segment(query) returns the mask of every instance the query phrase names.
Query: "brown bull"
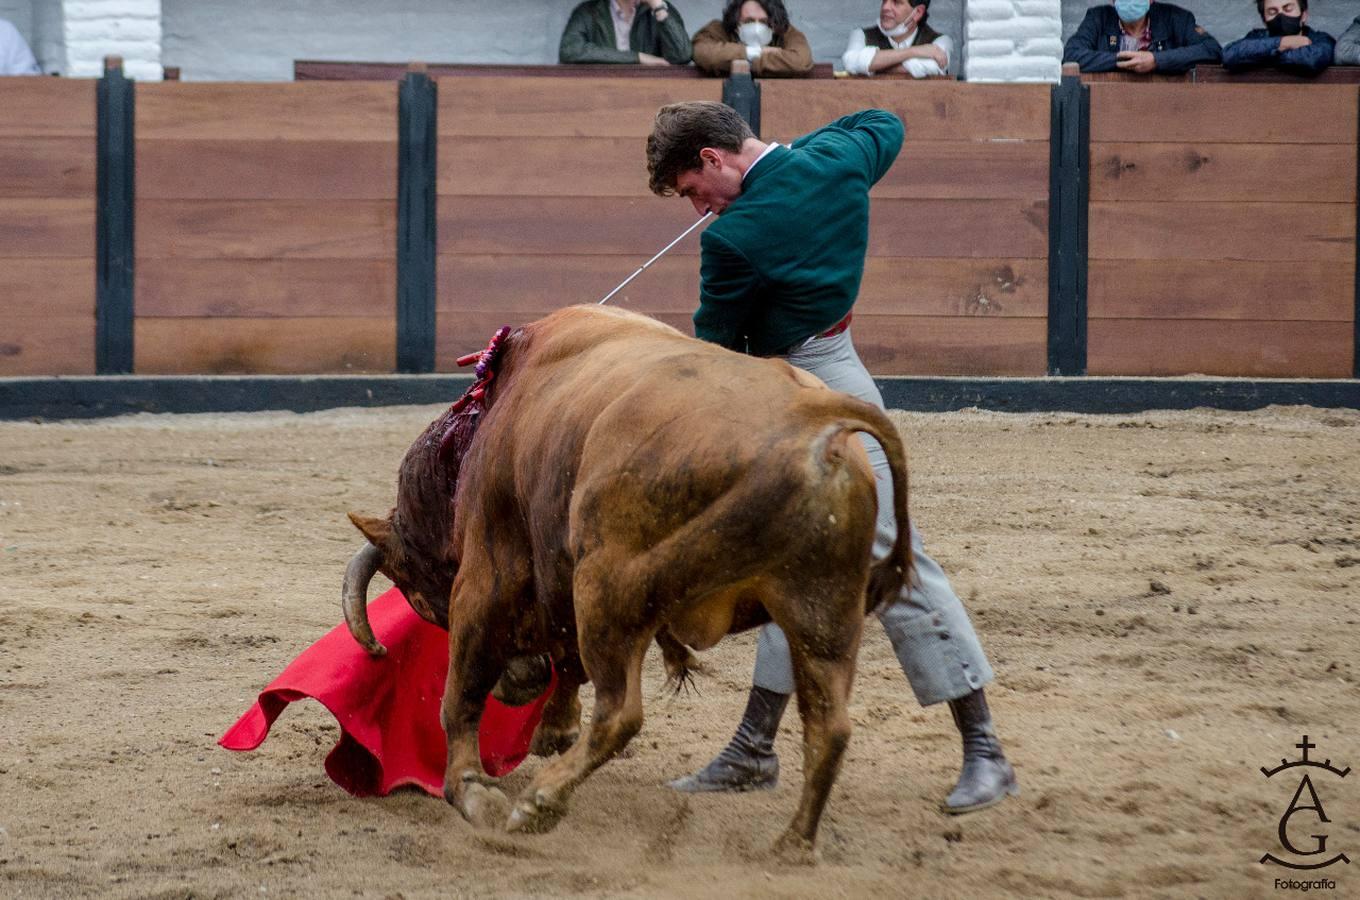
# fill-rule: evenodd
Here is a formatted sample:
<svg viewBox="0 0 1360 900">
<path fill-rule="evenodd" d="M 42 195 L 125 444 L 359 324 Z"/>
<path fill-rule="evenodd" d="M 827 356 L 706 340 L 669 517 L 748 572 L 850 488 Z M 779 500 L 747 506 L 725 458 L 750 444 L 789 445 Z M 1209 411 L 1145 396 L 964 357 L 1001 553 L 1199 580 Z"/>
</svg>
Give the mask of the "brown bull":
<svg viewBox="0 0 1360 900">
<path fill-rule="evenodd" d="M 557 824 L 576 785 L 626 746 L 643 722 L 640 678 L 645 651 L 656 639 L 672 677 L 683 678 L 693 649 L 708 649 L 724 636 L 774 620 L 789 636 L 804 732 L 804 784 L 798 810 L 780 845 L 810 848 L 851 729 L 847 706 L 865 612 L 895 595 L 910 572 L 904 451 L 895 429 L 880 409 L 840 393 L 781 361 L 750 358 L 696 340 L 642 315 L 593 307 L 572 307 L 511 333 L 475 433 L 449 453 L 450 410 L 417 439 L 401 464 L 396 507 L 384 520 L 350 515 L 371 543 L 350 563 L 343 600 L 351 632 L 373 653 L 383 652 L 366 621 L 365 594 L 375 569 L 392 578 L 421 616 L 449 630 L 450 662 L 441 716 L 448 740 L 445 796 L 476 826 L 505 820 L 510 831 L 542 831 Z M 570 748 L 538 771 L 514 807 L 480 769 L 476 734 L 486 695 L 508 669 L 549 653 L 562 679 L 536 735 L 536 751 Z M 871 566 L 876 506 L 873 474 L 854 432 L 866 432 L 883 445 L 891 462 L 899 538 L 890 556 Z M 578 687 L 593 681 L 596 705 L 589 729 L 580 739 Z"/>
</svg>

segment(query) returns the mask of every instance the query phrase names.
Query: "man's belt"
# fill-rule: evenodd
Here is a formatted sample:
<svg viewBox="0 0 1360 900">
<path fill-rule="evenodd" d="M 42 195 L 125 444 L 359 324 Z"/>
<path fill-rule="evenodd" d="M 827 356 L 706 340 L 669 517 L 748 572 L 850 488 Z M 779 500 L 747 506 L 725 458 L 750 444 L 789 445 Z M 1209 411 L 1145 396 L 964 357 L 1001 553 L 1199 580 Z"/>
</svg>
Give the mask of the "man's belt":
<svg viewBox="0 0 1360 900">
<path fill-rule="evenodd" d="M 847 313 L 845 317 L 828 330 L 816 336 L 818 337 L 825 338 L 833 337 L 842 333 L 848 329 L 851 323 L 853 313 Z"/>
</svg>

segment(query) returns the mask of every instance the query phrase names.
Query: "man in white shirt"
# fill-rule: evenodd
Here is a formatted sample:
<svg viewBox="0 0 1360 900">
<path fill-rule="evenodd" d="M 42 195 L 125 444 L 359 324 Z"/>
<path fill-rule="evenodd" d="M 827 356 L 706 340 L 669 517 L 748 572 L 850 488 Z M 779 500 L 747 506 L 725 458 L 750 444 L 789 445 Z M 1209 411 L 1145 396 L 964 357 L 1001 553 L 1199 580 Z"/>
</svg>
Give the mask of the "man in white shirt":
<svg viewBox="0 0 1360 900">
<path fill-rule="evenodd" d="M 846 72 L 856 75 L 869 75 L 884 71 L 904 71 L 916 78 L 945 75 L 952 59 L 953 45 L 952 39 L 935 31 L 926 24 L 930 0 L 882 0 L 878 24 L 853 31 L 847 49 L 842 58 L 842 66 Z"/>
<path fill-rule="evenodd" d="M 0 76 L 31 75 L 40 75 L 41 71 L 30 49 L 22 36 L 14 25 L 8 21 L 0 19 Z"/>
</svg>

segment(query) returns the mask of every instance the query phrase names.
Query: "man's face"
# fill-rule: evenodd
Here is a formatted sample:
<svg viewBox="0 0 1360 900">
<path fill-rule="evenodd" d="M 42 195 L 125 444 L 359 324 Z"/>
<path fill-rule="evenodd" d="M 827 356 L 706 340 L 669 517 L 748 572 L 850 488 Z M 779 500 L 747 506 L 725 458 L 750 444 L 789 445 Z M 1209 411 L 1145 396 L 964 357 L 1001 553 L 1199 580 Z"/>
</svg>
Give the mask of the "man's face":
<svg viewBox="0 0 1360 900">
<path fill-rule="evenodd" d="M 696 211 L 701 214 L 711 211 L 720 215 L 741 194 L 742 173 L 731 161 L 733 154 L 714 148 L 705 148 L 700 151 L 701 165 L 699 169 L 682 172 L 676 179 L 676 193 L 691 201 Z"/>
<path fill-rule="evenodd" d="M 1301 17 L 1306 22 L 1308 13 L 1300 11 L 1300 6 L 1297 0 L 1265 0 L 1262 9 L 1262 21 L 1269 22 L 1281 14 L 1291 17 Z"/>
<path fill-rule="evenodd" d="M 758 23 L 769 24 L 769 15 L 761 4 L 755 0 L 747 0 L 740 6 L 738 24 Z"/>
<path fill-rule="evenodd" d="M 881 4 L 879 24 L 884 30 L 890 30 L 909 20 L 914 21 L 920 18 L 916 8 L 907 0 L 884 0 Z"/>
</svg>

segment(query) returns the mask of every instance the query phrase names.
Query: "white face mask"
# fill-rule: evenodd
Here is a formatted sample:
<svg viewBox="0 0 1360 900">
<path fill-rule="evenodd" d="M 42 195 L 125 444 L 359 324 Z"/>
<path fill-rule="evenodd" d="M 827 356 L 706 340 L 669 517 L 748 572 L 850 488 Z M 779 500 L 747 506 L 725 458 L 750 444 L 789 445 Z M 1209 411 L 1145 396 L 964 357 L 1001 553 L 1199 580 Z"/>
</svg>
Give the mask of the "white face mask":
<svg viewBox="0 0 1360 900">
<path fill-rule="evenodd" d="M 748 45 L 768 46 L 771 42 L 773 35 L 768 24 L 760 22 L 750 22 L 740 24 L 738 30 L 738 37 L 743 44 Z"/>
</svg>

